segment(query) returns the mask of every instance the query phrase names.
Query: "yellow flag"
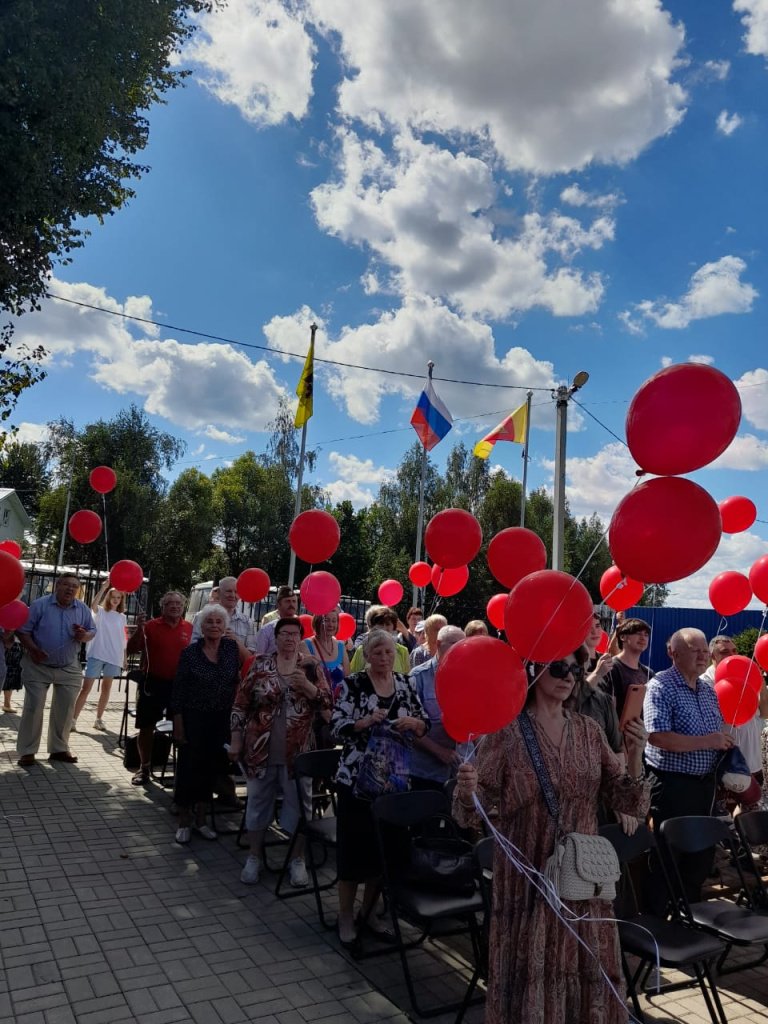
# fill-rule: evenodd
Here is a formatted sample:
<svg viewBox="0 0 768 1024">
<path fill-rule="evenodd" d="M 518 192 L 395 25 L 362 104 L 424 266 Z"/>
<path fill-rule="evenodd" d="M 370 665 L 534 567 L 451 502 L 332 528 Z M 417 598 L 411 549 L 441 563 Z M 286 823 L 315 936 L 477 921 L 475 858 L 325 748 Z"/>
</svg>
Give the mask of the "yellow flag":
<svg viewBox="0 0 768 1024">
<path fill-rule="evenodd" d="M 299 400 L 295 420 L 295 427 L 302 427 L 313 414 L 313 373 L 314 351 L 314 333 L 313 335 L 301 377 L 296 390 Z"/>
<path fill-rule="evenodd" d="M 494 445 L 498 441 L 512 441 L 518 443 L 524 443 L 527 417 L 527 403 L 525 403 L 513 412 L 492 431 L 478 442 L 474 449 L 474 455 L 486 460 L 490 455 Z"/>
</svg>

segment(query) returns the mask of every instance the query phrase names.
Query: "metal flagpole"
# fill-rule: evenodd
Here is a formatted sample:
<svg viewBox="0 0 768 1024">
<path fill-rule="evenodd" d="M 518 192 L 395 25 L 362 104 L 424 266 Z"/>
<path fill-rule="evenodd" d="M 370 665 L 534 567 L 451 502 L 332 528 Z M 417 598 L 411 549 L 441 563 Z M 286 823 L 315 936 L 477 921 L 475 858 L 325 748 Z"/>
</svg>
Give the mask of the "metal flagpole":
<svg viewBox="0 0 768 1024">
<path fill-rule="evenodd" d="M 571 386 L 561 385 L 553 393 L 556 405 L 555 470 L 554 475 L 552 557 L 552 569 L 563 570 L 564 566 L 565 497 L 566 477 L 567 410 L 569 398 L 589 380 L 589 374 L 585 371 L 579 371 L 575 376 Z"/>
<path fill-rule="evenodd" d="M 301 503 L 306 443 L 307 425 L 308 419 L 305 419 L 302 428 L 300 452 L 298 472 L 297 487 L 294 510 L 294 519 L 301 513 Z M 289 567 L 288 584 L 292 589 L 294 585 L 296 559 L 295 552 L 291 548 Z M 317 325 L 313 323 L 310 327 L 311 334 L 310 349 L 313 347 L 317 329 Z"/>
<path fill-rule="evenodd" d="M 422 455 L 420 485 L 419 503 L 415 557 L 414 561 L 418 563 L 421 559 L 421 551 L 423 527 L 425 478 L 427 461 L 427 448 L 422 444 Z M 412 602 L 413 606 L 417 606 L 418 589 L 414 584 L 412 594 Z M 430 360 L 427 365 L 428 367 L 428 378 L 431 383 L 434 366 L 434 362 Z"/>
<path fill-rule="evenodd" d="M 531 406 L 533 391 L 527 390 L 526 415 L 526 421 L 522 454 L 523 460 L 521 509 L 520 527 L 525 527 L 527 489 L 527 479 L 528 463 L 529 459 L 528 452 L 530 429 Z"/>
</svg>

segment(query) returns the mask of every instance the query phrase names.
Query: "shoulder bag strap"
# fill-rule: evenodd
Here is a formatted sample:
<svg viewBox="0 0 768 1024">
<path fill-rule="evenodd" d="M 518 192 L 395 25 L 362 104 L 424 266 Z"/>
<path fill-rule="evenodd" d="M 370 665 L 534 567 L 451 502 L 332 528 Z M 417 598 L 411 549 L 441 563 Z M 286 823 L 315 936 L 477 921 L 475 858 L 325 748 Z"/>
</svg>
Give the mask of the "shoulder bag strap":
<svg viewBox="0 0 768 1024">
<path fill-rule="evenodd" d="M 549 812 L 553 819 L 558 823 L 560 818 L 560 812 L 558 800 L 553 788 L 550 777 L 539 746 L 530 717 L 527 712 L 523 710 L 518 719 L 519 727 L 536 774 Z"/>
</svg>

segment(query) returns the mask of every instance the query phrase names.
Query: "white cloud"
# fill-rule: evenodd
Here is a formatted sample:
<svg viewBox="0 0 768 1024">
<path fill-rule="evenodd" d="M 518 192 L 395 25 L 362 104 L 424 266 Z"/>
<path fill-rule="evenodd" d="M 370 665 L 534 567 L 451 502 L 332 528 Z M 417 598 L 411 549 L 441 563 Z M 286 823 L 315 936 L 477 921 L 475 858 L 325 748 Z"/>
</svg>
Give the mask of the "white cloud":
<svg viewBox="0 0 768 1024">
<path fill-rule="evenodd" d="M 496 220 L 498 192 L 490 166 L 479 158 L 422 143 L 405 134 L 396 137 L 391 155 L 348 129 L 339 133 L 338 180 L 315 188 L 310 195 L 320 227 L 347 243 L 369 247 L 375 258 L 393 268 L 388 287 L 401 294 L 425 294 L 442 297 L 468 314 L 500 318 L 539 306 L 556 315 L 582 315 L 598 308 L 605 287 L 598 273 L 584 274 L 570 264 L 584 249 L 599 249 L 614 237 L 615 222 L 603 213 L 585 228 L 579 220 L 556 213 L 515 215 L 513 226 L 505 230 Z M 380 271 L 365 275 L 369 294 L 387 288 Z"/>
<path fill-rule="evenodd" d="M 605 210 L 611 210 L 624 201 L 618 193 L 599 194 L 586 192 L 577 184 L 572 184 L 561 191 L 560 198 L 562 202 L 578 207 L 592 207 Z"/>
<path fill-rule="evenodd" d="M 22 422 L 17 425 L 17 429 L 15 434 L 13 440 L 19 443 L 27 443 L 38 444 L 45 440 L 48 430 L 47 425 L 27 422 Z"/>
<path fill-rule="evenodd" d="M 741 281 L 741 276 L 746 270 L 746 263 L 741 258 L 729 255 L 702 266 L 692 275 L 688 289 L 678 302 L 667 302 L 663 300 L 645 300 L 634 305 L 635 315 L 626 310 L 618 316 L 634 334 L 641 330 L 638 317 L 644 317 L 663 329 L 679 329 L 687 327 L 692 321 L 728 313 L 737 314 L 750 312 L 753 304 L 759 293 L 752 285 Z"/>
<path fill-rule="evenodd" d="M 683 117 L 686 95 L 673 80 L 685 34 L 656 0 L 622 0 L 608 4 L 601 0 L 476 0 L 411 0 L 407 3 L 360 3 L 356 0 L 310 0 L 309 9 L 320 30 L 336 38 L 347 73 L 338 93 L 341 112 L 379 130 L 385 125 L 489 142 L 509 167 L 545 173 L 579 168 L 594 160 L 624 162 L 633 158 L 650 142 L 674 128 Z"/>
<path fill-rule="evenodd" d="M 205 450 L 205 445 L 206 444 L 202 443 L 189 453 L 193 456 L 197 456 L 202 455 Z"/>
<path fill-rule="evenodd" d="M 241 435 L 235 435 L 216 427 L 212 424 L 208 424 L 203 431 L 204 435 L 215 441 L 232 444 L 242 443 L 246 438 Z"/>
<path fill-rule="evenodd" d="M 698 608 L 711 608 L 708 596 L 708 587 L 715 576 L 722 572 L 731 570 L 748 574 L 750 568 L 753 563 L 768 552 L 768 542 L 755 534 L 748 532 L 732 535 L 724 534 L 715 555 L 700 571 L 686 579 L 670 584 L 670 592 L 667 602 L 668 606 Z M 749 607 L 755 609 L 763 606 L 754 598 Z"/>
<path fill-rule="evenodd" d="M 661 363 L 664 368 L 671 366 L 673 362 L 672 358 L 668 356 L 661 356 Z"/>
<path fill-rule="evenodd" d="M 595 511 L 604 520 L 606 526 L 617 504 L 637 483 L 636 466 L 627 447 L 620 442 L 611 442 L 594 455 L 586 457 L 568 456 L 567 463 L 566 494 L 572 514 L 578 517 L 589 516 Z M 544 459 L 542 463 L 552 476 L 555 466 L 554 461 Z"/>
<path fill-rule="evenodd" d="M 706 75 L 716 80 L 723 81 L 727 79 L 730 71 L 730 61 L 726 60 L 709 60 L 704 63 L 703 70 Z"/>
<path fill-rule="evenodd" d="M 735 383 L 739 391 L 742 403 L 743 414 L 745 418 L 760 430 L 768 430 L 768 369 L 758 368 L 744 373 Z"/>
<path fill-rule="evenodd" d="M 160 340 L 132 327 L 120 318 L 54 300 L 44 300 L 41 310 L 17 320 L 13 343 L 46 348 L 49 368 L 55 370 L 65 358 L 81 355 L 88 359 L 90 377 L 104 388 L 122 394 L 142 396 L 147 413 L 163 416 L 177 426 L 200 430 L 211 424 L 243 430 L 263 431 L 275 415 L 284 389 L 276 380 L 272 369 L 265 361 L 251 362 L 243 353 L 228 345 L 211 343 L 189 344 L 170 339 Z M 136 308 L 136 298 L 129 297 L 123 305 L 103 290 L 85 283 L 51 282 L 51 292 L 117 313 Z M 146 313 L 152 311 L 141 299 Z"/>
<path fill-rule="evenodd" d="M 737 113 L 730 114 L 724 109 L 719 114 L 716 121 L 717 130 L 722 134 L 726 136 L 730 136 L 740 127 L 743 122 L 741 116 Z"/>
<path fill-rule="evenodd" d="M 735 12 L 743 14 L 741 21 L 746 30 L 744 38 L 746 51 L 752 55 L 768 57 L 768 0 L 734 0 L 733 8 Z"/>
<path fill-rule="evenodd" d="M 707 466 L 708 469 L 728 469 L 750 471 L 768 469 L 768 442 L 757 438 L 752 434 L 737 435 L 723 454 Z"/>
<path fill-rule="evenodd" d="M 329 460 L 332 471 L 338 474 L 338 479 L 325 484 L 323 488 L 333 503 L 349 500 L 357 508 L 369 505 L 375 500 L 376 494 L 372 488 L 394 479 L 396 471 L 380 466 L 375 466 L 372 459 L 362 460 L 353 455 L 344 455 L 335 451 L 330 453 Z"/>
<path fill-rule="evenodd" d="M 199 30 L 181 56 L 197 68 L 197 80 L 222 102 L 235 105 L 245 119 L 259 125 L 277 125 L 290 117 L 301 119 L 306 115 L 312 92 L 313 62 L 315 47 L 307 31 L 298 5 L 277 0 L 230 0 L 227 4 L 199 17 Z"/>
<path fill-rule="evenodd" d="M 692 354 L 688 356 L 688 362 L 711 366 L 715 363 L 715 359 L 713 356 L 701 354 Z"/>
</svg>

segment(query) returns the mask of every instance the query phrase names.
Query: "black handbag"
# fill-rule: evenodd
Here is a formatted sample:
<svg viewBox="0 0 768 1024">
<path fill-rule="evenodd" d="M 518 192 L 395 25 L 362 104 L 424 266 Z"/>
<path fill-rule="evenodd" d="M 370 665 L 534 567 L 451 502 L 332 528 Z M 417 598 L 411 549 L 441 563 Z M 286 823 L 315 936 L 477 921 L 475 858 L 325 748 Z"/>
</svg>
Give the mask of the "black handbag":
<svg viewBox="0 0 768 1024">
<path fill-rule="evenodd" d="M 448 815 L 438 814 L 430 818 L 423 827 L 422 834 L 411 840 L 408 863 L 406 870 L 406 881 L 412 886 L 431 891 L 459 896 L 471 896 L 475 890 L 475 878 L 472 845 L 459 837 L 456 823 Z"/>
<path fill-rule="evenodd" d="M 169 734 L 155 732 L 153 736 L 151 762 L 153 766 L 161 766 L 165 765 L 169 757 L 173 738 Z M 138 748 L 138 733 L 126 738 L 123 754 L 123 765 L 127 770 L 135 771 L 142 766 Z"/>
</svg>

